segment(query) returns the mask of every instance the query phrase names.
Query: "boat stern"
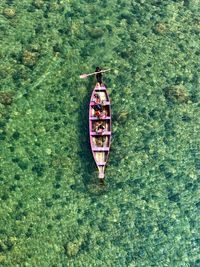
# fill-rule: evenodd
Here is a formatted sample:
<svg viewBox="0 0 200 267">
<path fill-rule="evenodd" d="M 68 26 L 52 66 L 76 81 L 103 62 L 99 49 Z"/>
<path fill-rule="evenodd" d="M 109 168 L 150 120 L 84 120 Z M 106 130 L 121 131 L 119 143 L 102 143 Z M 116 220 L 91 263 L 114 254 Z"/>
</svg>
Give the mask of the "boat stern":
<svg viewBox="0 0 200 267">
<path fill-rule="evenodd" d="M 105 177 L 105 165 L 103 166 L 99 165 L 101 166 L 98 166 L 99 176 L 98 174 L 99 179 L 104 179 Z"/>
<path fill-rule="evenodd" d="M 99 179 L 104 179 L 105 175 L 104 172 L 99 171 Z"/>
</svg>

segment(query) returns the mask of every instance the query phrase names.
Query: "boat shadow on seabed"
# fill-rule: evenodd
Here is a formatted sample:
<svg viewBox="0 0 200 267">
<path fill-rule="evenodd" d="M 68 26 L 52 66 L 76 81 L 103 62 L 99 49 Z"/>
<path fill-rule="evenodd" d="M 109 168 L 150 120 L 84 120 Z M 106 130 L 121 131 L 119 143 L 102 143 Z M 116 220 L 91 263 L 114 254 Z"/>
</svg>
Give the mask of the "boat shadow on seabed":
<svg viewBox="0 0 200 267">
<path fill-rule="evenodd" d="M 79 115 L 78 119 L 79 123 L 79 139 L 78 137 L 80 150 L 78 154 L 80 158 L 81 173 L 82 173 L 83 178 L 83 182 L 86 188 L 90 190 L 92 194 L 95 190 L 98 194 L 98 190 L 106 187 L 105 182 L 100 183 L 98 178 L 97 177 L 96 166 L 94 162 L 90 147 L 89 136 L 88 115 L 88 109 L 90 101 L 91 93 L 89 90 L 88 93 L 82 100 L 80 104 L 79 111 Z M 92 88 L 94 84 L 94 81 L 89 81 L 87 87 L 88 88 Z"/>
</svg>

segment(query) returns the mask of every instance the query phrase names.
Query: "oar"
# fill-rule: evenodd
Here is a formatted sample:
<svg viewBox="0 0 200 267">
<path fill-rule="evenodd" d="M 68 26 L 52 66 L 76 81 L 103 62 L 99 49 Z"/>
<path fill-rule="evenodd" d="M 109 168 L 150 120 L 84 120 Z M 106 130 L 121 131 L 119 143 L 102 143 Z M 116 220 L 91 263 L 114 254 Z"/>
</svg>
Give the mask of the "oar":
<svg viewBox="0 0 200 267">
<path fill-rule="evenodd" d="M 99 73 L 110 71 L 112 69 L 105 69 L 107 70 L 103 70 L 96 72 L 95 72 L 88 74 L 84 74 L 80 75 L 80 78 L 87 78 L 89 76 Z"/>
</svg>

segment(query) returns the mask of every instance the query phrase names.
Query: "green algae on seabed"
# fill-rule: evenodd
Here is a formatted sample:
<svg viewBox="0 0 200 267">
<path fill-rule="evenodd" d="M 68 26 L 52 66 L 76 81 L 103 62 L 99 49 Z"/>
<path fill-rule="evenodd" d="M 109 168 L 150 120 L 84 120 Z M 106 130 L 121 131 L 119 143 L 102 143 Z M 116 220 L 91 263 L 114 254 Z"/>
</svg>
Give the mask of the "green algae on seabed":
<svg viewBox="0 0 200 267">
<path fill-rule="evenodd" d="M 199 188 L 200 178 L 200 96 L 199 71 L 200 52 L 199 48 L 200 16 L 199 3 L 195 0 L 162 1 L 152 0 L 147 1 L 139 0 L 130 1 L 108 0 L 99 1 L 39 0 L 2 0 L 0 4 L 0 29 L 1 33 L 0 50 L 1 63 L 0 68 L 1 87 L 0 96 L 0 214 L 0 266 L 54 266 L 58 267 L 99 266 L 120 266 L 138 267 L 145 266 L 196 267 L 200 266 L 200 192 Z M 116 69 L 108 74 L 104 78 L 109 90 L 112 103 L 113 119 L 113 131 L 112 148 L 106 174 L 106 186 L 99 187 L 96 169 L 89 147 L 88 134 L 88 104 L 95 79 L 78 80 L 79 74 L 93 71 L 97 65 Z"/>
</svg>

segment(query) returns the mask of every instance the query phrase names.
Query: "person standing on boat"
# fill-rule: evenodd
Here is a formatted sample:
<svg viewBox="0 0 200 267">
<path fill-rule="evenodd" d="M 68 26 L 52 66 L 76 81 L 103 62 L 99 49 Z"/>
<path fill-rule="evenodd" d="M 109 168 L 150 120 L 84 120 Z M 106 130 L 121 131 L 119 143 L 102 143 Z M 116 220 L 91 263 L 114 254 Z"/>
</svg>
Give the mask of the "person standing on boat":
<svg viewBox="0 0 200 267">
<path fill-rule="evenodd" d="M 102 73 L 99 71 L 101 71 L 101 68 L 97 67 L 96 68 L 95 72 L 99 72 L 101 73 L 97 73 L 96 75 L 96 79 L 97 81 L 100 85 L 101 87 L 102 81 Z"/>
</svg>

